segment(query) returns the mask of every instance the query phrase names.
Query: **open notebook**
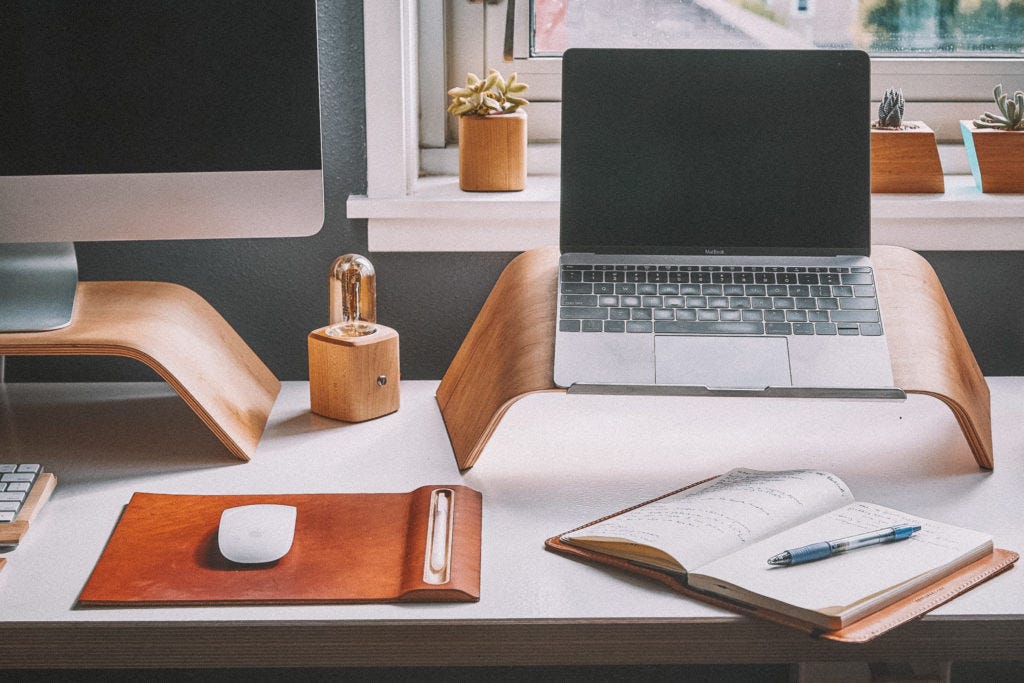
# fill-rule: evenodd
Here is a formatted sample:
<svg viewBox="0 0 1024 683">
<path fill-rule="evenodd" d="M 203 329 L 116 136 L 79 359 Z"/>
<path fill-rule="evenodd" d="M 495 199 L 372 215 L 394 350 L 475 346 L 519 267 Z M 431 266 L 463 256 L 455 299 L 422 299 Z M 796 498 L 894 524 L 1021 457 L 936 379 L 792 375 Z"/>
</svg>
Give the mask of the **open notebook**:
<svg viewBox="0 0 1024 683">
<path fill-rule="evenodd" d="M 651 575 L 686 593 L 732 609 L 759 615 L 842 640 L 865 640 L 923 613 L 988 576 L 1011 565 L 1017 554 L 994 549 L 990 535 L 868 503 L 855 501 L 847 485 L 831 473 L 809 470 L 763 472 L 741 468 L 548 539 L 548 548 L 581 556 Z M 769 565 L 768 559 L 784 550 L 901 524 L 921 525 L 921 530 L 908 539 L 855 550 L 815 562 L 785 567 Z"/>
</svg>

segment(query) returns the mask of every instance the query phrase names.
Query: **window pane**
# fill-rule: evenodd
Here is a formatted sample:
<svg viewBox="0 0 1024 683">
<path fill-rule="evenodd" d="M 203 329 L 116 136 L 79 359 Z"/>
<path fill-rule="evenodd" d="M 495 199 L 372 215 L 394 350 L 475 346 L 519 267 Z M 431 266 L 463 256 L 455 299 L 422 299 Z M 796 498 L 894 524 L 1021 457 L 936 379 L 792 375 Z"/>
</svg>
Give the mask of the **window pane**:
<svg viewBox="0 0 1024 683">
<path fill-rule="evenodd" d="M 531 0 L 531 56 L 557 56 L 569 47 L 590 47 L 857 48 L 877 54 L 1024 56 L 1024 0 Z"/>
</svg>

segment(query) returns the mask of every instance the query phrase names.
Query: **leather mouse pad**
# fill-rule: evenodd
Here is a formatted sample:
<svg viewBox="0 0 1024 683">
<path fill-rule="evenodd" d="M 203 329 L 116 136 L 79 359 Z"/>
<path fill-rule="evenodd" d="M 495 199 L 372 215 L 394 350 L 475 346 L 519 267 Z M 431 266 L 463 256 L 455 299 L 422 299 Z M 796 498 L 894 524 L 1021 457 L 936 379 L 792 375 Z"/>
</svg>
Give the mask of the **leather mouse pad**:
<svg viewBox="0 0 1024 683">
<path fill-rule="evenodd" d="M 79 606 L 135 606 L 243 604 L 293 604 L 420 601 L 439 602 L 479 600 L 480 569 L 481 493 L 463 486 L 425 486 L 408 493 L 256 495 L 181 495 L 137 493 L 132 497 L 79 598 Z M 221 557 L 216 537 L 221 514 L 226 508 L 259 503 L 291 504 L 297 508 L 294 538 L 290 552 L 275 562 L 256 565 L 235 564 Z M 439 491 L 449 492 L 450 538 L 448 566 L 443 581 L 428 580 L 423 566 L 430 566 L 431 524 L 435 512 L 432 502 Z"/>
</svg>

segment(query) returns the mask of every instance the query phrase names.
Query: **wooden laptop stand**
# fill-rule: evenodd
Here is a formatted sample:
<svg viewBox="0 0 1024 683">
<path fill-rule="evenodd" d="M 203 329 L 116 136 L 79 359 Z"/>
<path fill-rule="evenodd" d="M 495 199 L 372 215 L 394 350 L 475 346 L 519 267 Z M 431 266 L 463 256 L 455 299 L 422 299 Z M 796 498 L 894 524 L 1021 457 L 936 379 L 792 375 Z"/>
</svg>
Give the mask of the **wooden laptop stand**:
<svg viewBox="0 0 1024 683">
<path fill-rule="evenodd" d="M 71 356 L 103 355 L 125 357 L 141 361 L 164 378 L 233 455 L 244 461 L 251 459 L 280 388 L 278 380 L 232 328 L 202 297 L 185 287 L 165 282 L 124 282 L 79 282 L 71 325 L 53 331 L 0 333 L 0 356 L 64 355 Z"/>
<path fill-rule="evenodd" d="M 509 406 L 524 396 L 541 391 L 566 391 L 555 387 L 553 380 L 554 334 L 556 306 L 558 248 L 548 247 L 527 251 L 515 258 L 503 271 L 442 380 L 436 395 L 460 470 L 472 467 Z M 886 334 L 892 360 L 895 385 L 907 393 L 928 394 L 942 401 L 952 410 L 981 469 L 993 468 L 989 389 L 932 267 L 917 253 L 900 247 L 878 246 L 872 248 L 878 298 L 885 313 Z"/>
</svg>

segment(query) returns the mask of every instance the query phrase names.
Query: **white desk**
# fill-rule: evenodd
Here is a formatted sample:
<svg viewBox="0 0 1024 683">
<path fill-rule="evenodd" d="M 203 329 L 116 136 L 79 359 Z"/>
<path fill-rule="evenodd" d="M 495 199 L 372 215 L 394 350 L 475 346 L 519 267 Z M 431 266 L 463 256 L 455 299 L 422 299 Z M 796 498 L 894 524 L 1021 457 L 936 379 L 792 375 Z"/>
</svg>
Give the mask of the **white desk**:
<svg viewBox="0 0 1024 683">
<path fill-rule="evenodd" d="M 934 399 L 915 395 L 905 403 L 662 397 L 645 399 L 537 394 L 514 405 L 473 470 L 459 475 L 433 395 L 436 382 L 403 382 L 400 412 L 365 424 L 347 425 L 310 414 L 306 383 L 285 383 L 251 463 L 238 463 L 164 384 L 0 385 L 0 452 L 5 460 L 42 462 L 60 478 L 55 494 L 0 574 L 0 660 L 8 667 L 332 666 L 768 662 L 832 660 L 902 661 L 910 651 L 922 658 L 974 660 L 1024 659 L 1024 569 L 1015 568 L 930 614 L 862 647 L 824 643 L 777 626 L 735 616 L 683 598 L 649 582 L 572 561 L 543 550 L 544 538 L 588 520 L 738 465 L 766 468 L 819 467 L 839 473 L 859 498 L 991 532 L 999 546 L 1024 550 L 1024 378 L 993 378 L 991 385 L 996 469 L 989 474 L 978 469 L 950 412 Z M 484 493 L 482 599 L 475 604 L 107 609 L 74 609 L 74 603 L 132 492 L 217 493 L 402 491 L 440 483 L 464 483 Z"/>
</svg>

